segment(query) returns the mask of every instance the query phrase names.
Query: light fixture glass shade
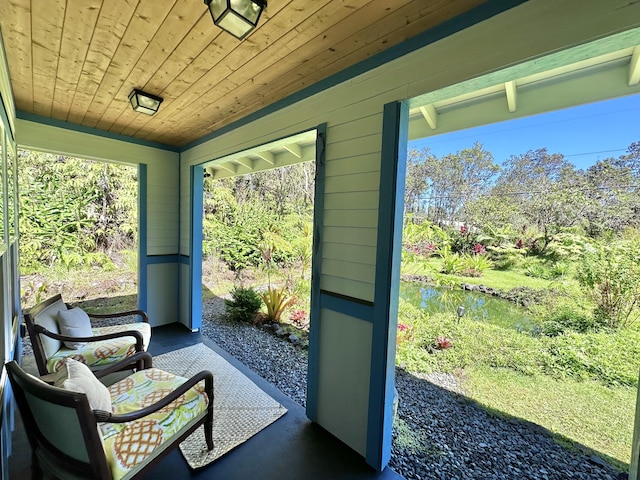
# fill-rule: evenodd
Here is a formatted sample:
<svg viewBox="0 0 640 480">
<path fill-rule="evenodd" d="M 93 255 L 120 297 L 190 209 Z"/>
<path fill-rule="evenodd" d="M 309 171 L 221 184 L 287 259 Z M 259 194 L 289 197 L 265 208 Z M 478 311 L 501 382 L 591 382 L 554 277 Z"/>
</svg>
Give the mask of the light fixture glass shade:
<svg viewBox="0 0 640 480">
<path fill-rule="evenodd" d="M 154 95 L 142 91 L 135 88 L 129 95 L 129 100 L 134 111 L 151 115 L 156 114 L 163 99 Z"/>
<path fill-rule="evenodd" d="M 268 3 L 263 0 L 204 0 L 210 11 L 214 24 L 241 40 L 245 38 L 257 25 L 261 14 Z"/>
</svg>

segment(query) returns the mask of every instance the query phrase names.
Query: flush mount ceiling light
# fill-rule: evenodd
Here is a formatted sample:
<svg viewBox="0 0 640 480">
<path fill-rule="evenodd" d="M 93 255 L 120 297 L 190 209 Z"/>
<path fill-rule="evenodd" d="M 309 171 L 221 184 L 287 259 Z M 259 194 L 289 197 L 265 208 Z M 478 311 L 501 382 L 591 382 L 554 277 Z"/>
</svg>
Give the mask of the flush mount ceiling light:
<svg viewBox="0 0 640 480">
<path fill-rule="evenodd" d="M 154 95 L 142 91 L 135 88 L 129 95 L 129 100 L 134 111 L 135 111 L 151 115 L 156 114 L 163 99 Z"/>
<path fill-rule="evenodd" d="M 240 40 L 244 39 L 257 25 L 259 19 L 262 12 L 267 5 L 266 0 L 204 0 L 210 11 L 214 24 L 231 34 Z"/>
</svg>

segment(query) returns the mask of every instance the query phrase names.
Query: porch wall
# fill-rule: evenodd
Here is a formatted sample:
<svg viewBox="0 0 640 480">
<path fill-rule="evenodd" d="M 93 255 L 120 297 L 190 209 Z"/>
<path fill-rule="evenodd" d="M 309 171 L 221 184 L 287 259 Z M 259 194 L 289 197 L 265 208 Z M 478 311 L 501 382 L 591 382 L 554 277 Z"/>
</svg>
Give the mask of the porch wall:
<svg viewBox="0 0 640 480">
<path fill-rule="evenodd" d="M 436 41 L 442 34 L 435 31 L 429 45 L 372 70 L 193 147 L 183 153 L 180 174 L 181 189 L 180 236 L 181 254 L 189 255 L 189 209 L 190 187 L 189 170 L 192 166 L 327 123 L 326 169 L 320 276 L 320 287 L 323 292 L 338 294 L 347 300 L 316 312 L 320 342 L 317 359 L 318 377 L 316 396 L 318 422 L 364 456 L 368 444 L 378 441 L 367 424 L 369 410 L 391 402 L 391 398 L 370 398 L 370 380 L 383 373 L 371 370 L 373 352 L 386 350 L 372 344 L 371 325 L 380 306 L 374 305 L 374 295 L 378 228 L 389 229 L 389 225 L 378 225 L 383 108 L 385 104 L 414 97 L 546 54 L 636 26 L 632 19 L 640 19 L 640 4 L 621 0 L 532 0 L 501 14 L 459 32 L 452 26 L 450 36 Z M 350 305 L 365 304 L 373 308 L 357 310 L 365 315 L 349 315 Z M 396 319 L 389 320 L 394 330 Z M 383 441 L 390 444 L 388 435 Z"/>
<path fill-rule="evenodd" d="M 141 282 L 139 294 L 141 307 L 148 311 L 153 326 L 176 322 L 178 318 L 178 271 L 177 260 L 179 236 L 178 231 L 179 188 L 178 179 L 179 153 L 105 137 L 17 118 L 17 142 L 20 147 L 88 159 L 137 166 L 146 165 L 146 184 L 140 184 L 141 197 L 147 208 L 140 214 L 143 219 L 139 239 L 146 239 L 146 243 L 140 246 L 142 253 L 139 263 L 149 283 Z"/>
</svg>

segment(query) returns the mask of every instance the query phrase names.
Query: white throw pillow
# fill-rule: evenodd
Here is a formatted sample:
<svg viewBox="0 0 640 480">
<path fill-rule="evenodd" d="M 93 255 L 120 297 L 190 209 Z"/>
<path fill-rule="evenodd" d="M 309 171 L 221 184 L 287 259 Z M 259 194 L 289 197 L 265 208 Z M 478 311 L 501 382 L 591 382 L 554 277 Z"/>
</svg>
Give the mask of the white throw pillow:
<svg viewBox="0 0 640 480">
<path fill-rule="evenodd" d="M 95 376 L 88 366 L 71 358 L 65 358 L 63 366 L 58 371 L 54 382 L 54 386 L 72 391 L 86 394 L 91 408 L 94 410 L 103 410 L 108 412 L 112 412 L 110 393 L 106 386 L 101 383 Z"/>
<path fill-rule="evenodd" d="M 80 307 L 76 307 L 69 310 L 60 310 L 58 313 L 58 324 L 60 332 L 63 335 L 77 337 L 90 337 L 94 335 L 91 326 L 91 322 L 89 316 Z M 72 349 L 79 349 L 85 347 L 88 342 L 64 342 L 66 347 Z"/>
</svg>

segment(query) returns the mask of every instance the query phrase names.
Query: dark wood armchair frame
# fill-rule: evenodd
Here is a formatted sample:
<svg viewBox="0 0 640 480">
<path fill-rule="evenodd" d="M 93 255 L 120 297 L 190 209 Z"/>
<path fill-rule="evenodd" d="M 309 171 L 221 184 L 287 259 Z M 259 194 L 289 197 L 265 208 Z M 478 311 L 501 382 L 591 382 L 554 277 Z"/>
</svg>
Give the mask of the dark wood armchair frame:
<svg viewBox="0 0 640 480">
<path fill-rule="evenodd" d="M 211 372 L 203 371 L 190 378 L 176 390 L 157 402 L 142 409 L 124 414 L 116 415 L 109 412 L 91 409 L 85 394 L 68 391 L 48 385 L 33 378 L 22 370 L 14 360 L 5 364 L 32 451 L 32 479 L 46 478 L 48 467 L 54 466 L 56 472 L 66 472 L 81 478 L 104 480 L 112 479 L 111 473 L 98 431 L 97 422 L 122 423 L 139 419 L 163 408 L 173 402 L 200 381 L 205 380 L 205 391 L 209 400 L 206 414 L 199 421 L 171 440 L 161 452 L 131 478 L 135 478 L 165 456 L 176 446 L 197 429 L 200 425 L 204 425 L 206 442 L 209 450 L 213 449 L 212 431 L 213 419 L 213 377 Z M 76 428 L 81 431 L 81 438 L 77 438 L 77 442 L 83 442 L 82 452 L 88 461 L 83 461 L 70 456 L 60 448 L 50 442 L 42 431 L 31 410 L 27 398 L 27 394 L 43 401 L 74 410 L 77 418 Z M 149 369 L 152 364 L 151 355 L 146 352 L 141 352 L 97 372 L 96 377 L 101 378 L 108 374 L 140 364 Z M 58 427 L 63 430 L 72 426 L 65 424 Z M 42 458 L 44 466 L 40 462 Z"/>
<path fill-rule="evenodd" d="M 34 355 L 38 369 L 40 375 L 45 375 L 49 373 L 47 369 L 47 359 L 40 335 L 44 335 L 63 342 L 67 341 L 84 342 L 92 342 L 123 337 L 134 337 L 136 342 L 135 347 L 136 352 L 143 352 L 144 350 L 142 333 L 138 331 L 125 331 L 87 337 L 75 337 L 58 334 L 50 331 L 36 323 L 37 315 L 44 310 L 55 303 L 62 300 L 61 294 L 57 294 L 33 307 L 23 315 L 29 333 Z M 131 310 L 133 311 L 118 312 L 110 314 L 98 314 L 88 313 L 89 317 L 95 319 L 106 319 L 117 318 L 134 315 L 140 316 L 143 322 L 149 323 L 149 319 L 147 313 L 142 310 Z M 71 308 L 70 304 L 65 304 L 67 308 Z"/>
</svg>

